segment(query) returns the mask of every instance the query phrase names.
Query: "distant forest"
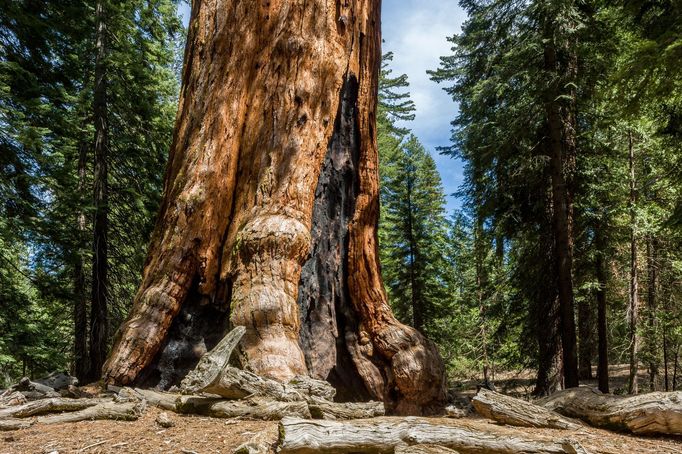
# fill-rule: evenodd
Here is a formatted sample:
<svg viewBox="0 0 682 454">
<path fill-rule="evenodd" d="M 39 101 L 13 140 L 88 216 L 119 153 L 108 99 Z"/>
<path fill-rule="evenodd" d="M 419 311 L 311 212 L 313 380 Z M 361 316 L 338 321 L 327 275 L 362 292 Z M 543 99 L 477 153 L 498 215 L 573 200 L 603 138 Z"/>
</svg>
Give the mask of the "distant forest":
<svg viewBox="0 0 682 454">
<path fill-rule="evenodd" d="M 600 390 L 620 393 L 682 389 L 682 115 L 682 5 L 675 0 L 561 1 L 461 0 L 469 17 L 460 33 L 448 38 L 453 48 L 429 74 L 453 98 L 452 141 L 439 150 L 427 150 L 408 127 L 416 112 L 406 76 L 391 72 L 392 54 L 385 49 L 379 79 L 377 130 L 380 164 L 380 259 L 386 291 L 396 316 L 436 342 L 446 365 L 450 385 L 470 379 L 494 381 L 499 374 L 532 371 L 538 396 L 599 376 Z M 160 203 L 178 103 L 186 32 L 178 13 L 179 0 L 59 0 L 9 1 L 0 11 L 0 388 L 23 377 L 65 369 L 85 381 L 98 379 L 118 327 L 125 321 L 137 290 Z M 465 162 L 465 182 L 457 193 L 464 207 L 450 213 L 433 154 L 442 153 Z M 627 364 L 630 377 L 622 389 L 609 389 L 608 365 Z"/>
</svg>

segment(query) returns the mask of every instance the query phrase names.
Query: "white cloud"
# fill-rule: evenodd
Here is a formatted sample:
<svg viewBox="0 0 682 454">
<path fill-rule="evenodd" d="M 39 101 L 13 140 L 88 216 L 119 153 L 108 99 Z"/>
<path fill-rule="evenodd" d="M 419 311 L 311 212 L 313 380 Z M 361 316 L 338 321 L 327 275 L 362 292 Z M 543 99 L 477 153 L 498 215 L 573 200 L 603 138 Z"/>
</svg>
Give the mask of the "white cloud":
<svg viewBox="0 0 682 454">
<path fill-rule="evenodd" d="M 431 81 L 425 71 L 438 68 L 440 56 L 451 54 L 451 45 L 446 38 L 460 32 L 462 23 L 467 18 L 464 12 L 458 5 L 457 0 L 444 0 L 429 2 L 422 0 L 383 0 L 382 29 L 384 42 L 384 51 L 391 51 L 395 54 L 392 66 L 394 74 L 407 74 L 410 84 L 410 92 L 417 109 L 415 121 L 408 125 L 426 146 L 432 151 L 442 177 L 446 193 L 451 194 L 457 190 L 462 181 L 462 164 L 451 158 L 435 154 L 435 147 L 449 144 L 451 127 L 450 123 L 456 115 L 456 106 L 448 95 L 443 91 L 441 86 Z M 448 202 L 449 209 L 459 206 L 459 202 L 449 197 Z"/>
</svg>

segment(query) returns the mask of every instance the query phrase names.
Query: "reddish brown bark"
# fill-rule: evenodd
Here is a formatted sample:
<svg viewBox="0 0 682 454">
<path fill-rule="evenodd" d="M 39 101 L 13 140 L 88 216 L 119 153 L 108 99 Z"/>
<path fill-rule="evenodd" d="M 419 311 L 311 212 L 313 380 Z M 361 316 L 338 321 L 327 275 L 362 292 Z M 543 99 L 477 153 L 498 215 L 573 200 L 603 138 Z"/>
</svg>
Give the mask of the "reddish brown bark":
<svg viewBox="0 0 682 454">
<path fill-rule="evenodd" d="M 414 330 L 397 322 L 388 306 L 377 259 L 378 182 L 375 117 L 380 49 L 380 1 L 360 0 L 331 3 L 320 0 L 274 0 L 258 3 L 217 0 L 193 1 L 178 119 L 166 178 L 164 199 L 140 287 L 129 319 L 122 328 L 104 371 L 105 382 L 125 384 L 140 380 L 145 370 L 169 352 L 171 324 L 184 323 L 210 306 L 218 311 L 229 306 L 231 325 L 247 327 L 241 346 L 244 361 L 256 373 L 283 381 L 304 373 L 330 379 L 333 374 L 350 387 L 354 376 L 370 396 L 384 398 L 395 412 L 420 413 L 443 399 L 443 366 L 434 345 Z M 186 326 L 222 333 L 225 325 L 209 318 L 207 322 Z M 192 353 L 212 347 L 203 334 Z M 334 335 L 313 343 L 315 333 L 325 329 Z M 334 202 L 342 190 L 345 203 Z"/>
</svg>

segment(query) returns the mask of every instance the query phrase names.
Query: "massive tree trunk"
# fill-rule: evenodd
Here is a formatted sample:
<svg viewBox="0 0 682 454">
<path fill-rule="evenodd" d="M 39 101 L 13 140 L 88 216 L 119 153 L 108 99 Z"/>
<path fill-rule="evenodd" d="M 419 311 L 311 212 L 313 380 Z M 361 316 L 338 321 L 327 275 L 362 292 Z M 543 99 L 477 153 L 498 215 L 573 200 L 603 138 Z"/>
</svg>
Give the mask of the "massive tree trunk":
<svg viewBox="0 0 682 454">
<path fill-rule="evenodd" d="M 395 319 L 388 306 L 377 259 L 378 180 L 375 115 L 380 55 L 380 0 L 364 0 L 330 3 L 320 0 L 286 0 L 263 3 L 197 0 L 193 1 L 178 117 L 165 183 L 164 199 L 140 286 L 129 318 L 121 329 L 103 375 L 106 382 L 122 384 L 151 379 L 165 387 L 176 381 L 225 334 L 227 322 L 247 329 L 241 344 L 241 361 L 257 374 L 282 381 L 306 374 L 331 381 L 349 399 L 373 397 L 386 401 L 391 412 L 418 413 L 440 404 L 444 394 L 442 362 L 433 343 Z"/>
<path fill-rule="evenodd" d="M 99 378 L 107 353 L 108 331 L 108 305 L 107 301 L 108 281 L 108 168 L 107 164 L 108 144 L 107 69 L 107 32 L 104 0 L 99 0 L 96 5 L 97 24 L 96 37 L 96 58 L 93 114 L 95 125 L 94 179 L 94 204 L 95 208 L 93 234 L 92 292 L 90 322 L 90 353 L 89 376 L 93 379 Z"/>
</svg>

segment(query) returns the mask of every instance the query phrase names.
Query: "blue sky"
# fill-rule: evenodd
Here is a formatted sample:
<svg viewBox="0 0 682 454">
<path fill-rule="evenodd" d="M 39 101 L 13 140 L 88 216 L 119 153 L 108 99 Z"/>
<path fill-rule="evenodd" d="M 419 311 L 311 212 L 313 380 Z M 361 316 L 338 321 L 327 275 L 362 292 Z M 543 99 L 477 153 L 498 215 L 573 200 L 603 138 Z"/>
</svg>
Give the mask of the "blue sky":
<svg viewBox="0 0 682 454">
<path fill-rule="evenodd" d="M 456 116 L 457 107 L 440 86 L 429 80 L 426 71 L 437 68 L 440 56 L 450 54 L 450 47 L 445 38 L 459 32 L 466 15 L 459 6 L 457 0 L 441 0 L 437 1 L 417 0 L 383 0 L 382 13 L 382 28 L 384 43 L 384 52 L 391 51 L 395 54 L 392 67 L 394 74 L 407 74 L 410 82 L 410 92 L 417 108 L 415 120 L 408 125 L 434 157 L 441 175 L 446 194 L 454 193 L 462 182 L 462 164 L 452 158 L 439 155 L 435 147 L 449 144 L 451 127 L 450 122 Z M 460 206 L 459 201 L 449 195 L 447 207 L 449 211 Z M 186 19 L 189 13 L 189 6 L 182 4 L 181 11 Z"/>
</svg>

